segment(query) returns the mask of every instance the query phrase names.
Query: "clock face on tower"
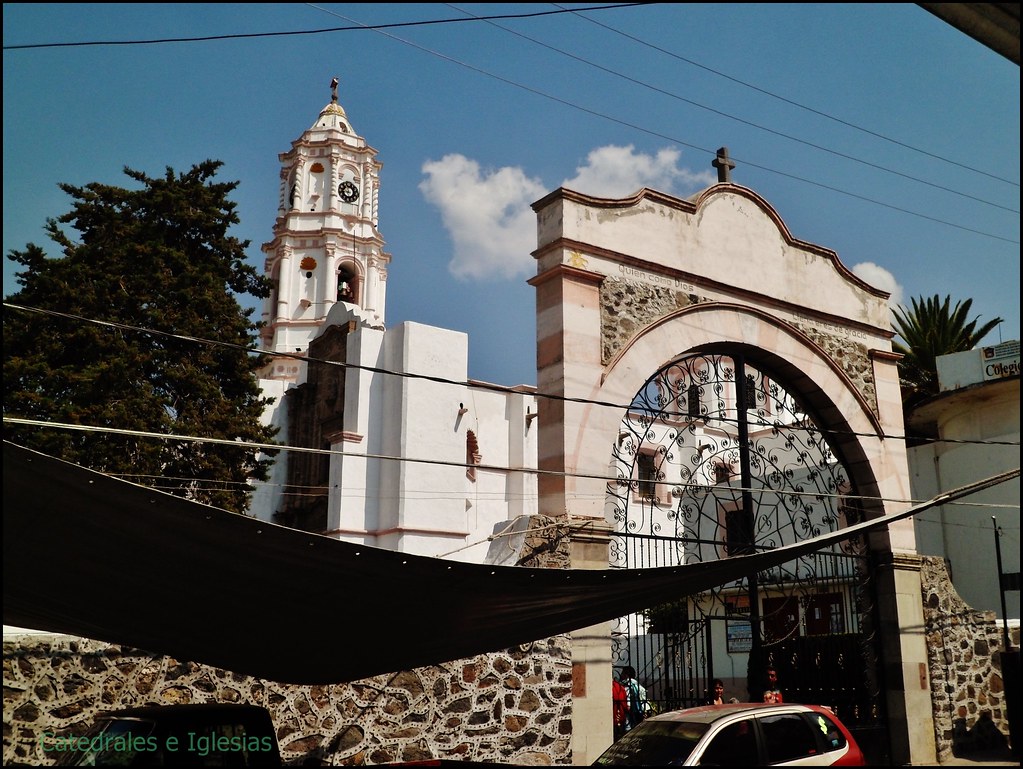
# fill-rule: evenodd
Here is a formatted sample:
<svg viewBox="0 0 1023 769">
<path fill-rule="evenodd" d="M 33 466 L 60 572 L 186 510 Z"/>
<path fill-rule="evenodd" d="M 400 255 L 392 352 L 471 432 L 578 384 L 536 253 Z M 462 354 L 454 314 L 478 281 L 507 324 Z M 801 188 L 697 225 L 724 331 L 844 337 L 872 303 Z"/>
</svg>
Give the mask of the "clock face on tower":
<svg viewBox="0 0 1023 769">
<path fill-rule="evenodd" d="M 350 181 L 344 181 L 339 184 L 338 193 L 342 201 L 349 203 L 353 203 L 359 199 L 359 191 L 355 184 Z"/>
</svg>

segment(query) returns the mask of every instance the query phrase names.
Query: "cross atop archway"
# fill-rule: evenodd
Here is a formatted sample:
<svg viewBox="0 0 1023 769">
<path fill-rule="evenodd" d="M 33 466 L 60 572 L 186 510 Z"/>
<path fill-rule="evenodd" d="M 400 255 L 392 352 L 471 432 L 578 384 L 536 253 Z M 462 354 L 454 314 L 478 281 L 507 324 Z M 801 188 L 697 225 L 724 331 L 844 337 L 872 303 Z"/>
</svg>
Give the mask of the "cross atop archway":
<svg viewBox="0 0 1023 769">
<path fill-rule="evenodd" d="M 718 172 L 718 183 L 731 182 L 731 170 L 735 168 L 737 164 L 729 158 L 727 147 L 722 147 L 717 150 L 716 158 L 712 162 L 712 166 L 716 168 Z"/>
</svg>

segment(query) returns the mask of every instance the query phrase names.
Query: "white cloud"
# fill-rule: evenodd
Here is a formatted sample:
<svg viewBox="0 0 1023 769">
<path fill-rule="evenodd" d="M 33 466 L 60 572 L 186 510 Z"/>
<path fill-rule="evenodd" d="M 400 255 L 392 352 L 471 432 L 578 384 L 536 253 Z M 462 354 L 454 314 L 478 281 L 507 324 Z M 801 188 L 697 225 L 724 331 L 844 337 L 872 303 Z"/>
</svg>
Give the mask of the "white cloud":
<svg viewBox="0 0 1023 769">
<path fill-rule="evenodd" d="M 452 274 L 463 279 L 511 278 L 529 272 L 534 264 L 531 253 L 536 247 L 536 217 L 529 205 L 550 191 L 540 180 L 528 178 L 520 168 L 507 167 L 484 173 L 477 162 L 458 154 L 451 154 L 438 161 L 427 161 L 422 169 L 427 178 L 418 187 L 427 199 L 439 208 L 443 223 L 453 241 L 454 254 L 448 266 Z"/>
<path fill-rule="evenodd" d="M 443 224 L 453 242 L 454 252 L 448 268 L 456 278 L 469 280 L 508 279 L 527 274 L 535 268 L 531 253 L 536 247 L 536 217 L 529 205 L 552 190 L 538 178 L 529 178 L 521 168 L 507 167 L 484 171 L 477 162 L 459 154 L 450 154 L 438 161 L 427 161 L 422 168 L 425 178 L 418 187 L 428 201 L 439 208 Z M 576 169 L 576 175 L 561 185 L 582 193 L 602 197 L 621 197 L 630 195 L 642 187 L 650 187 L 672 194 L 687 194 L 715 182 L 716 176 L 708 172 L 696 173 L 678 166 L 680 151 L 665 148 L 654 155 L 639 153 L 631 146 L 606 146 L 590 151 L 585 165 Z"/>
<path fill-rule="evenodd" d="M 671 194 L 686 195 L 716 182 L 716 174 L 709 172 L 696 172 L 677 166 L 681 155 L 679 150 L 666 148 L 658 151 L 656 155 L 637 153 L 633 145 L 623 146 L 610 145 L 593 150 L 588 154 L 585 166 L 578 167 L 574 177 L 563 182 L 563 186 L 585 194 L 603 197 L 623 197 L 633 194 L 643 187 L 648 187 Z"/>
<path fill-rule="evenodd" d="M 863 262 L 853 266 L 852 271 L 855 275 L 874 287 L 887 291 L 891 294 L 889 301 L 890 308 L 894 308 L 903 304 L 903 288 L 896 280 L 892 273 L 876 264 L 871 262 Z"/>
</svg>

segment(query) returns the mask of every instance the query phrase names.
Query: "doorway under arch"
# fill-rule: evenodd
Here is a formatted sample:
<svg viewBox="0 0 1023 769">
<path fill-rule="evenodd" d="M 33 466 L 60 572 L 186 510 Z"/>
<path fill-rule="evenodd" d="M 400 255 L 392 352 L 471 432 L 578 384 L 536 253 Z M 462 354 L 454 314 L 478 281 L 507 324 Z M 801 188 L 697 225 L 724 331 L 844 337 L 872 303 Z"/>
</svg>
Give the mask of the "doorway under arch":
<svg viewBox="0 0 1023 769">
<path fill-rule="evenodd" d="M 638 390 L 624 416 L 610 457 L 617 481 L 607 485 L 606 518 L 613 523 L 610 554 L 612 567 L 638 568 L 683 565 L 771 549 L 841 528 L 879 513 L 859 501 L 875 485 L 847 424 L 837 421 L 827 395 L 810 387 L 794 366 L 762 350 L 735 343 L 713 345 L 675 359 L 655 371 Z M 769 664 L 776 668 L 788 701 L 826 704 L 872 745 L 886 744 L 876 601 L 871 548 L 858 538 L 762 573 L 748 574 L 733 582 L 617 620 L 612 637 L 613 665 L 634 667 L 656 707 L 668 709 L 701 705 L 715 678 L 728 680 L 738 700 L 759 699 L 763 672 Z"/>
</svg>

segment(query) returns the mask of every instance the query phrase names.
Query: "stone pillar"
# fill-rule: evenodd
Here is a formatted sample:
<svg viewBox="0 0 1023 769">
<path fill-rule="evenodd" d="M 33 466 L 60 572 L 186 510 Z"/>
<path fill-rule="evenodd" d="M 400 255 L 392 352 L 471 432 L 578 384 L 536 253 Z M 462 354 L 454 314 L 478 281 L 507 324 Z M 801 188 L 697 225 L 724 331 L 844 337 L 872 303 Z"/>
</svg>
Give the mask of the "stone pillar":
<svg viewBox="0 0 1023 769">
<path fill-rule="evenodd" d="M 572 764 L 578 766 L 588 766 L 613 742 L 612 700 L 611 621 L 572 632 Z M 571 527 L 570 566 L 575 569 L 608 569 L 610 528 L 605 522 L 575 518 Z"/>
<path fill-rule="evenodd" d="M 537 391 L 583 400 L 592 399 L 599 390 L 603 369 L 600 352 L 600 315 L 599 290 L 603 275 L 563 264 L 559 264 L 529 280 L 537 291 Z M 603 518 L 605 501 L 579 489 L 587 483 L 579 474 L 592 474 L 596 468 L 606 468 L 613 439 L 609 438 L 604 457 L 593 457 L 584 453 L 588 447 L 579 445 L 579 432 L 589 419 L 594 408 L 590 403 L 541 397 L 538 401 L 539 429 L 537 462 L 539 469 L 551 472 L 538 477 L 539 512 L 550 515 L 570 514 Z"/>
<path fill-rule="evenodd" d="M 924 614 L 922 600 L 921 575 L 922 557 L 907 553 L 893 553 L 889 562 L 881 565 L 876 574 L 884 669 L 883 685 L 887 696 L 888 724 L 890 736 L 892 765 L 937 765 Z"/>
<path fill-rule="evenodd" d="M 538 477 L 539 514 L 567 518 L 572 527 L 571 568 L 607 569 L 609 561 L 609 528 L 604 520 L 604 497 L 582 487 L 588 482 L 578 476 L 606 467 L 613 438 L 603 447 L 579 446 L 579 432 L 591 416 L 592 405 L 581 401 L 592 398 L 599 389 L 603 371 L 600 352 L 600 315 L 599 290 L 603 275 L 561 262 L 568 252 L 558 246 L 545 261 L 550 266 L 528 282 L 537 290 L 537 384 L 539 391 L 568 398 L 538 398 L 537 468 L 548 471 Z M 611 691 L 611 622 L 607 622 L 572 632 L 573 713 L 572 718 L 572 752 L 574 765 L 588 765 L 613 742 Z M 594 454 L 604 449 L 604 456 Z"/>
</svg>

